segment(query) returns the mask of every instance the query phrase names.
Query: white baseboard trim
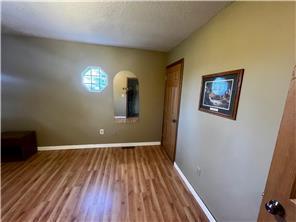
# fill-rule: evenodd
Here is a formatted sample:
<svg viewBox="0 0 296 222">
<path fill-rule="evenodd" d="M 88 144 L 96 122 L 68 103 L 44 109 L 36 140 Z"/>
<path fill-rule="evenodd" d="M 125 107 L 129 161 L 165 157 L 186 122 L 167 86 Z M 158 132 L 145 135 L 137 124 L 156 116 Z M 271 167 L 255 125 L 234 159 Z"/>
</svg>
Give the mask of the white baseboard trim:
<svg viewBox="0 0 296 222">
<path fill-rule="evenodd" d="M 180 169 L 176 163 L 177 162 L 174 162 L 174 166 L 178 173 L 189 190 L 201 208 L 209 220 L 211 222 L 216 222 L 215 218 L 213 216 L 206 206 L 202 200 L 196 192 L 185 176 Z"/>
<path fill-rule="evenodd" d="M 90 144 L 72 145 L 68 145 L 50 146 L 40 146 L 38 147 L 38 151 L 57 150 L 63 150 L 78 149 L 82 149 L 99 148 L 103 148 L 120 147 L 139 146 L 152 146 L 159 145 L 162 143 L 160 142 L 135 142 L 131 143 L 118 143 L 100 144 Z"/>
</svg>

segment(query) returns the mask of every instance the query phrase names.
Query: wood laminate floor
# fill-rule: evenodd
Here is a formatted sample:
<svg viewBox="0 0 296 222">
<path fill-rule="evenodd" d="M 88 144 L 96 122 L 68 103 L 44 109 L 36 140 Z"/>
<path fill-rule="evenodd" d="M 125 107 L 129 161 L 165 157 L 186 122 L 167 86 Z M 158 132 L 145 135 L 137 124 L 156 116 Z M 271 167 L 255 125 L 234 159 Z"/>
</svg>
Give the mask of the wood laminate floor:
<svg viewBox="0 0 296 222">
<path fill-rule="evenodd" d="M 51 151 L 42 151 L 24 162 L 2 163 L 1 167 L 2 221 L 112 221 L 116 222 L 125 221 L 149 222 L 164 221 L 208 221 L 191 195 L 186 189 L 166 155 L 162 151 L 159 146 L 130 149 L 113 148 L 95 149 Z"/>
</svg>

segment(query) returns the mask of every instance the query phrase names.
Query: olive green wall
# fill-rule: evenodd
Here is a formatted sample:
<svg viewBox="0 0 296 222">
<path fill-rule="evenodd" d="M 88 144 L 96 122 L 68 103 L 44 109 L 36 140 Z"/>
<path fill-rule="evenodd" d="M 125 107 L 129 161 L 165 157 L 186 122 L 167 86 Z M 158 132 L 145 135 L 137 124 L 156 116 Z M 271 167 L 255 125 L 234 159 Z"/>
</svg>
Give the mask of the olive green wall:
<svg viewBox="0 0 296 222">
<path fill-rule="evenodd" d="M 161 136 L 164 83 L 164 74 L 167 57 L 165 53 L 124 48 L 101 46 L 38 38 L 10 36 L 3 35 L 2 40 L 2 130 L 36 130 L 38 137 L 38 146 L 78 144 L 92 144 L 103 143 L 160 141 Z M 136 74 L 139 80 L 140 88 L 140 119 L 138 123 L 120 124 L 113 122 L 113 78 L 120 70 L 128 70 Z M 81 72 L 89 65 L 97 65 L 102 67 L 105 72 L 109 74 L 109 86 L 101 93 L 94 93 L 88 92 L 81 82 Z M 99 128 L 105 128 L 105 135 L 99 135 Z"/>
<path fill-rule="evenodd" d="M 176 156 L 176 161 L 178 165 L 218 221 L 255 221 L 257 216 L 274 148 L 285 101 L 295 59 L 295 2 L 235 2 L 223 10 L 201 29 L 196 32 L 172 51 L 169 55 L 169 64 L 181 58 L 185 58 L 182 94 Z M 244 68 L 245 72 L 236 121 L 235 121 L 198 111 L 199 95 L 202 75 L 237 69 Z M 199 177 L 197 172 L 199 166 L 202 171 Z"/>
</svg>

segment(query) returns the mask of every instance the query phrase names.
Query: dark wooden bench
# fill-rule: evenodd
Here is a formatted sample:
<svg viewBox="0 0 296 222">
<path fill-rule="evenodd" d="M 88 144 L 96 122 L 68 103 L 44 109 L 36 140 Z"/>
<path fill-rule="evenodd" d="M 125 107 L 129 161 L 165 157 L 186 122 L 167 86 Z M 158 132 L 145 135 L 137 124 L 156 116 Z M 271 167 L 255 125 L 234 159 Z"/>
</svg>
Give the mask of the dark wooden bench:
<svg viewBox="0 0 296 222">
<path fill-rule="evenodd" d="M 37 152 L 37 148 L 36 135 L 35 131 L 17 131 L 13 132 L 2 132 L 1 135 L 1 161 L 4 162 L 11 161 L 24 160 L 31 156 Z"/>
</svg>

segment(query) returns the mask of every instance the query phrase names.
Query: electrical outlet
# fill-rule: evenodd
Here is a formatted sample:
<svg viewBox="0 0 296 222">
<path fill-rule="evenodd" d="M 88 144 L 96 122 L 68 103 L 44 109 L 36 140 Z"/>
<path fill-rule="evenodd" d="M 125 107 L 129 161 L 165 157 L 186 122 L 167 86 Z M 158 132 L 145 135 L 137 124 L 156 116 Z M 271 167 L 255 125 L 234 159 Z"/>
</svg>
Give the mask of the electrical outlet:
<svg viewBox="0 0 296 222">
<path fill-rule="evenodd" d="M 100 135 L 104 135 L 104 129 L 100 129 L 99 132 Z"/>
<path fill-rule="evenodd" d="M 199 167 L 197 167 L 196 170 L 197 175 L 200 176 L 201 174 L 201 168 Z"/>
</svg>

